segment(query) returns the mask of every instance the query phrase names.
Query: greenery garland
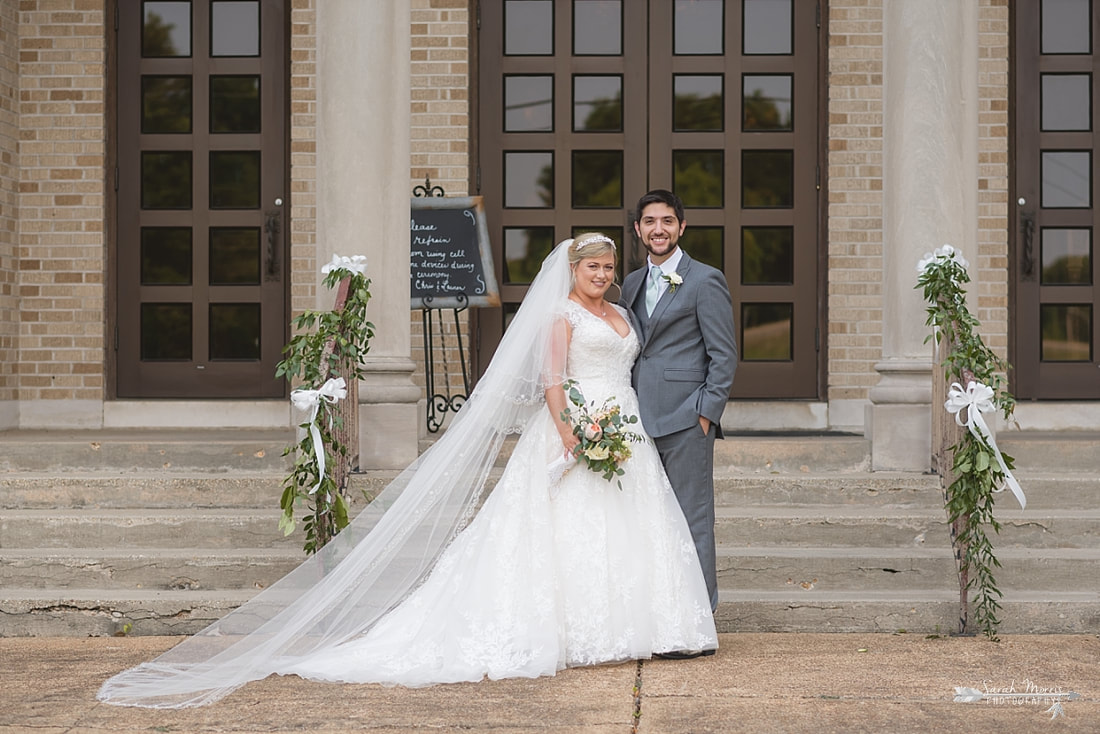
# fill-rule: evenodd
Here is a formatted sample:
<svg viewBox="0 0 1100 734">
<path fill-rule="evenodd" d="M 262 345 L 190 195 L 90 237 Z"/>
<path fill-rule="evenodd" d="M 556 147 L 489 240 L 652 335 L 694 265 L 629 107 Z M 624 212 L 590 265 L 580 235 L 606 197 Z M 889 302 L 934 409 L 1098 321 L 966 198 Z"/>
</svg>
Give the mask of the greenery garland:
<svg viewBox="0 0 1100 734">
<path fill-rule="evenodd" d="M 993 569 L 1000 567 L 985 528 L 990 527 L 998 534 L 1001 526 L 994 517 L 994 493 L 1001 491 L 1009 477 L 1005 472 L 1013 468 L 1013 457 L 1001 454 L 1003 465 L 998 459 L 998 450 L 974 430 L 962 431 L 960 441 L 952 447 L 954 481 L 945 489 L 945 507 L 953 528 L 958 530 L 953 542 L 961 579 L 966 579 L 966 590 L 977 589 L 976 618 L 986 636 L 995 641 L 1002 593 L 996 585 Z M 980 322 L 968 311 L 963 285 L 970 282 L 966 260 L 951 245 L 945 245 L 920 260 L 918 285 L 928 303 L 926 324 L 933 327 L 933 332 L 925 341 L 944 342 L 949 349 L 943 363 L 948 382 L 958 381 L 962 386 L 978 383 L 992 389 L 991 403 L 1009 420 L 1016 402 L 1008 391 L 1004 375 L 1009 365 L 985 345 L 978 332 Z"/>
<path fill-rule="evenodd" d="M 370 298 L 370 281 L 364 274 L 366 265 L 364 256 L 335 257 L 322 269 L 324 286 L 332 290 L 347 278 L 347 297 L 342 309 L 329 311 L 306 311 L 291 321 L 296 333 L 283 350 L 284 359 L 276 366 L 276 375 L 301 386 L 295 391 L 321 391 L 337 377 L 349 382 L 360 379 L 374 326 L 366 318 L 366 308 Z M 323 455 L 324 467 L 334 467 L 337 460 L 346 461 L 349 449 L 338 440 L 337 432 L 343 425 L 337 410 L 337 400 L 330 395 L 328 399 L 317 399 L 315 420 L 300 424 L 302 439 L 284 451 L 284 456 L 297 452 L 295 461 L 283 484 L 280 506 L 283 512 L 278 525 L 287 536 L 295 530 L 294 509 L 296 504 L 307 503 L 310 509 L 302 521 L 306 537 L 303 549 L 310 554 L 315 553 L 349 523 L 346 487 L 338 487 L 331 470 L 324 472 L 318 458 Z"/>
</svg>

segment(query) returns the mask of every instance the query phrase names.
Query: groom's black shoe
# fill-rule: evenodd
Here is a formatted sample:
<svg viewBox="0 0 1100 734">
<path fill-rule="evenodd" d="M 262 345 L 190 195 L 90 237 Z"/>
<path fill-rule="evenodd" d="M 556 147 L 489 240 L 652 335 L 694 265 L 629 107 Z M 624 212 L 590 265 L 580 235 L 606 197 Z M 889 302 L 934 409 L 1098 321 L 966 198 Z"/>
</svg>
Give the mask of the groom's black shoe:
<svg viewBox="0 0 1100 734">
<path fill-rule="evenodd" d="M 705 650 L 687 650 L 671 651 L 660 653 L 656 653 L 652 656 L 657 659 L 678 660 L 685 660 L 714 655 L 716 651 L 715 649 L 709 649 Z"/>
</svg>

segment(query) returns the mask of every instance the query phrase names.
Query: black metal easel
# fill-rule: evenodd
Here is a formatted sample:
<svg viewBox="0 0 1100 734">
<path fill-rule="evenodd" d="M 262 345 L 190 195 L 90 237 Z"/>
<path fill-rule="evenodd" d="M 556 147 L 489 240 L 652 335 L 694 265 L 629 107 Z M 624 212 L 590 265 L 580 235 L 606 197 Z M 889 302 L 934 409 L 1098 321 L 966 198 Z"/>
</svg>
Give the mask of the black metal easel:
<svg viewBox="0 0 1100 734">
<path fill-rule="evenodd" d="M 421 307 L 427 401 L 427 427 L 429 432 L 436 433 L 442 426 L 447 412 L 457 412 L 465 402 L 469 393 L 469 379 L 458 314 L 468 308 L 468 297 L 461 293 L 457 297 L 459 305 L 450 309 L 432 307 L 433 296 L 421 297 Z M 454 321 L 455 335 L 461 369 L 463 390 L 462 394 L 452 393 L 450 381 L 451 367 L 447 355 L 447 335 L 444 326 L 444 310 L 451 310 Z M 413 196 L 418 197 L 444 197 L 444 189 L 437 185 L 432 187 L 429 176 L 424 183 L 413 188 Z M 442 357 L 442 392 L 436 392 L 436 364 L 434 348 L 438 344 Z M 437 319 L 439 328 L 437 339 L 436 326 Z"/>
</svg>

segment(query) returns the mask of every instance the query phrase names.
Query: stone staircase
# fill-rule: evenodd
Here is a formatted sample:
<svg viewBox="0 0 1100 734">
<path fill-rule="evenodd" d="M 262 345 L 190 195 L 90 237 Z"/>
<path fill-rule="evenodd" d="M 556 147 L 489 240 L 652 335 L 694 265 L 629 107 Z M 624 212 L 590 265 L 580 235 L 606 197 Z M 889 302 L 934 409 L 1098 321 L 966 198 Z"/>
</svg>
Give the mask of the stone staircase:
<svg viewBox="0 0 1100 734">
<path fill-rule="evenodd" d="M 53 635 L 188 634 L 203 628 L 293 568 L 303 558 L 300 537 L 285 538 L 277 528 L 279 491 L 286 463 L 282 450 L 293 441 L 293 431 L 252 432 L 162 431 L 58 432 L 19 431 L 0 434 L 0 636 Z"/>
<path fill-rule="evenodd" d="M 870 473 L 850 460 L 864 444 L 860 438 L 806 438 L 801 444 L 751 437 L 732 437 L 735 452 L 723 451 L 728 459 L 716 475 L 720 592 L 717 620 L 721 631 L 801 631 L 954 633 L 957 629 L 957 582 L 938 476 L 914 474 Z M 1100 437 L 1095 434 L 1004 432 L 998 440 L 1002 450 L 1016 458 L 1017 474 L 1028 498 L 1027 510 L 1021 510 L 1009 492 L 998 495 L 997 516 L 1003 530 L 991 539 L 1002 567 L 994 574 L 1003 593 L 1000 631 L 1007 633 L 1094 632 L 1100 625 L 1100 594 L 1095 580 L 1100 574 Z"/>
<path fill-rule="evenodd" d="M 277 528 L 277 503 L 292 431 L 63 432 L 0 432 L 0 636 L 52 635 L 185 634 L 196 632 L 286 573 L 303 558 L 300 536 L 283 537 Z M 955 631 L 957 591 L 938 479 L 934 475 L 869 473 L 869 445 L 862 437 L 830 435 L 778 436 L 735 436 L 717 444 L 716 478 L 721 602 L 717 617 L 721 631 L 899 631 L 946 634 Z M 1100 599 L 1095 582 L 1100 567 L 1100 436 L 1093 434 L 1035 434 L 1016 432 L 1000 436 L 1001 447 L 1017 458 L 1018 474 L 1029 500 L 1023 512 L 1007 494 L 999 504 L 1003 532 L 993 540 L 1003 567 L 996 576 L 1004 593 L 1002 632 L 1083 632 L 1100 627 Z M 352 496 L 383 486 L 394 472 L 369 472 L 353 476 Z"/>
</svg>

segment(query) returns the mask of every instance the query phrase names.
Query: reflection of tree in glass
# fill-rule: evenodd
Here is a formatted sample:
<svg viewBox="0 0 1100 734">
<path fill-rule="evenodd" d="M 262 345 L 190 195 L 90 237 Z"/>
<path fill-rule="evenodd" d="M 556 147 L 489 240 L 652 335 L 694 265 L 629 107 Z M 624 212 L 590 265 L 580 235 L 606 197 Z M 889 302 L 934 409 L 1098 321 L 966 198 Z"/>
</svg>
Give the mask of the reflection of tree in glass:
<svg viewBox="0 0 1100 734">
<path fill-rule="evenodd" d="M 259 206 L 259 196 L 260 158 L 257 152 L 219 152 L 211 154 L 210 165 L 211 195 L 211 206 L 215 208 L 255 208 Z"/>
<path fill-rule="evenodd" d="M 788 207 L 793 205 L 792 151 L 745 151 L 743 155 L 743 166 L 742 177 L 743 183 L 742 200 L 744 208 Z"/>
<path fill-rule="evenodd" d="M 742 271 L 741 282 L 747 284 L 779 284 L 790 283 L 793 276 L 792 251 L 792 233 L 790 228 L 752 228 L 743 230 L 742 241 Z"/>
<path fill-rule="evenodd" d="M 142 133 L 187 133 L 191 131 L 192 99 L 192 87 L 190 77 L 143 77 L 142 82 Z"/>
<path fill-rule="evenodd" d="M 167 23 L 159 14 L 149 11 L 145 16 L 142 40 L 142 56 L 147 57 L 156 57 L 179 56 L 183 54 L 176 48 L 172 39 L 172 32 L 176 28 L 175 24 Z"/>
<path fill-rule="evenodd" d="M 258 304 L 211 304 L 210 355 L 212 359 L 258 360 L 260 356 L 260 309 Z"/>
<path fill-rule="evenodd" d="M 142 207 L 146 209 L 184 209 L 192 207 L 192 173 L 190 152 L 180 151 L 176 152 L 142 152 Z"/>
<path fill-rule="evenodd" d="M 260 108 L 259 91 L 259 78 L 254 76 L 215 77 L 211 79 L 212 90 L 211 99 L 211 132 L 256 132 L 260 130 L 259 112 Z"/>
<path fill-rule="evenodd" d="M 1042 283 L 1089 283 L 1090 259 L 1089 255 L 1067 255 L 1055 259 L 1051 264 L 1042 266 Z"/>
<path fill-rule="evenodd" d="M 673 117 L 673 126 L 675 130 L 721 130 L 723 126 L 722 96 L 716 94 L 703 97 L 693 94 L 678 94 L 674 100 Z"/>
<path fill-rule="evenodd" d="M 789 105 L 784 115 L 771 97 L 765 97 L 763 89 L 755 89 L 751 96 L 745 96 L 743 100 L 743 127 L 747 130 L 787 130 L 791 128 L 791 117 Z"/>
<path fill-rule="evenodd" d="M 609 208 L 617 208 L 622 206 L 622 192 L 623 160 L 621 151 L 580 151 L 574 153 L 573 160 L 574 170 L 572 183 L 573 187 L 572 198 L 575 206 Z"/>
<path fill-rule="evenodd" d="M 552 249 L 553 243 L 553 230 L 549 228 L 533 228 L 524 231 L 523 236 L 525 240 L 522 257 L 514 257 L 514 250 L 508 249 L 506 262 L 507 276 L 504 282 L 520 284 L 530 283 L 538 272 L 542 262 Z"/>
<path fill-rule="evenodd" d="M 774 361 L 785 361 L 791 359 L 791 324 L 792 308 L 789 304 L 756 304 L 743 306 L 743 347 L 744 359 L 749 360 Z"/>
<path fill-rule="evenodd" d="M 1041 311 L 1042 359 L 1046 361 L 1089 361 L 1091 357 L 1091 314 L 1088 306 L 1042 306 Z"/>
<path fill-rule="evenodd" d="M 579 129 L 587 131 L 618 131 L 622 129 L 622 101 L 621 92 L 617 92 L 613 97 L 596 98 L 584 101 L 585 105 L 591 108 Z"/>
<path fill-rule="evenodd" d="M 547 165 L 541 169 L 536 179 L 537 191 L 539 199 L 545 207 L 552 207 L 554 202 L 554 171 L 552 165 Z"/>
<path fill-rule="evenodd" d="M 141 278 L 143 284 L 190 284 L 192 271 L 191 228 L 161 228 L 143 228 L 141 236 L 141 251 L 142 255 Z"/>
<path fill-rule="evenodd" d="M 211 232 L 210 269 L 210 283 L 215 284 L 258 284 L 260 279 L 260 233 L 258 228 L 220 229 Z"/>
<path fill-rule="evenodd" d="M 723 171 L 721 151 L 714 152 L 710 151 L 695 152 L 677 151 L 674 155 L 674 190 L 688 207 L 718 207 L 723 205 Z"/>
<path fill-rule="evenodd" d="M 721 270 L 723 269 L 723 229 L 714 227 L 695 227 L 689 226 L 681 237 L 680 242 L 681 247 L 693 258 Z"/>
<path fill-rule="evenodd" d="M 192 355 L 191 344 L 192 331 L 191 312 L 191 304 L 170 304 L 144 303 L 141 310 L 141 356 L 143 360 L 190 360 Z"/>
</svg>

